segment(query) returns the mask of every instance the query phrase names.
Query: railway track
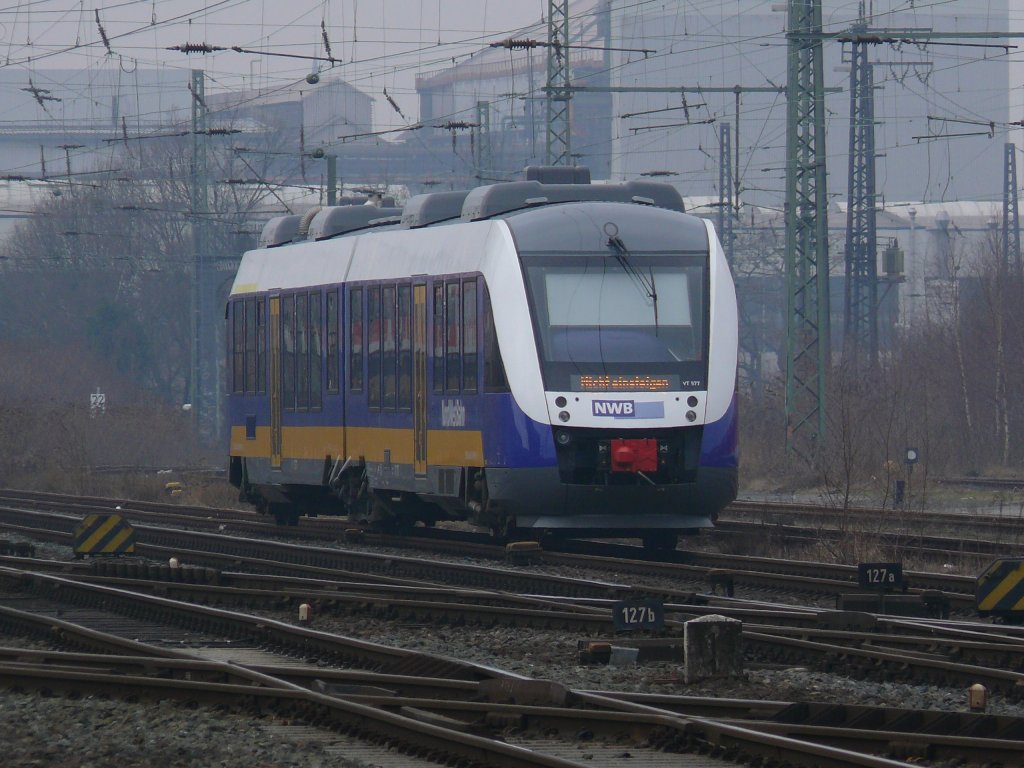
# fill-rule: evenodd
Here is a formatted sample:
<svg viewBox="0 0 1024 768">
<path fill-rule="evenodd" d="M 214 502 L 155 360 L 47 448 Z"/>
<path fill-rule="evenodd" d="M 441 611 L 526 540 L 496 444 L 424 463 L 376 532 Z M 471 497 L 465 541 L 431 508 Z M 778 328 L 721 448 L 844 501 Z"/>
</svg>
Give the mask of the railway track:
<svg viewBox="0 0 1024 768">
<path fill-rule="evenodd" d="M 735 530 L 768 529 L 821 532 L 823 536 L 854 531 L 861 535 L 876 535 L 881 538 L 906 539 L 900 546 L 914 548 L 918 539 L 928 546 L 944 551 L 955 552 L 964 550 L 959 541 L 966 535 L 970 537 L 965 544 L 970 549 L 984 549 L 985 543 L 994 541 L 1018 546 L 1024 543 L 1024 503 L 1005 506 L 999 513 L 974 510 L 966 512 L 832 505 L 797 502 L 737 500 L 723 511 L 719 521 L 727 526 L 736 526 Z M 976 546 L 972 543 L 974 539 L 981 543 Z"/>
<path fill-rule="evenodd" d="M 229 532 L 235 535 L 247 533 L 265 538 L 338 542 L 351 535 L 369 544 L 391 547 L 412 547 L 489 560 L 504 560 L 507 552 L 486 536 L 429 529 L 413 529 L 408 536 L 396 536 L 346 529 L 335 519 L 311 519 L 294 528 L 274 526 L 253 513 L 205 508 L 190 509 L 176 504 L 139 503 L 106 499 L 83 499 L 43 493 L 0 491 L 0 503 L 6 500 L 2 516 L 9 521 L 20 512 L 33 508 L 65 514 L 69 533 L 73 522 L 86 514 L 116 512 L 130 517 L 138 529 L 145 520 L 160 521 L 161 532 L 148 543 L 187 547 L 166 526 L 185 526 L 194 531 Z M 664 552 L 653 559 L 640 547 L 603 542 L 556 541 L 537 558 L 546 563 L 571 566 L 598 555 L 621 562 L 619 568 L 632 575 L 670 575 L 673 579 L 690 574 L 690 581 L 703 582 L 709 569 L 734 570 L 734 578 L 743 579 L 745 584 L 772 588 L 771 581 L 779 588 L 788 581 L 792 588 L 805 593 L 814 589 L 833 597 L 856 581 L 855 566 L 697 551 Z M 956 607 L 969 604 L 975 587 L 972 577 L 924 572 L 909 572 L 912 593 L 933 590 L 949 593 Z"/>
<path fill-rule="evenodd" d="M 597 692 L 574 691 L 551 681 L 532 680 L 450 659 L 384 647 L 269 620 L 41 573 L 19 573 L 0 568 L 0 625 L 6 633 L 19 631 L 90 649 L 90 653 L 61 654 L 0 652 L 0 680 L 22 690 L 188 699 L 282 711 L 322 727 L 333 728 L 441 762 L 502 766 L 579 766 L 559 755 L 578 753 L 577 737 L 585 731 L 594 741 L 593 750 L 612 744 L 620 752 L 625 744 L 636 757 L 667 752 L 701 752 L 737 761 L 783 759 L 793 765 L 896 766 L 892 760 L 827 744 L 828 739 L 794 739 L 752 722 L 716 720 Z M 373 676 L 342 670 L 203 660 L 204 652 L 232 641 L 333 662 L 346 667 L 372 667 Z M 183 641 L 166 635 L 168 626 L 185 628 L 190 639 L 188 652 L 166 647 Z M 125 639 L 124 634 L 161 635 L 159 644 Z M 9 606 L 19 601 L 28 611 Z M 976 747 L 963 740 L 961 748 Z"/>
<path fill-rule="evenodd" d="M 318 546 L 244 538 L 181 529 L 136 525 L 138 554 L 166 563 L 172 558 L 200 567 L 229 568 L 242 561 L 263 573 L 309 576 L 321 573 L 357 575 L 414 587 L 425 581 L 508 592 L 613 600 L 640 595 L 691 604 L 695 593 L 709 590 L 709 581 L 727 576 L 733 588 L 749 595 L 772 596 L 784 592 L 802 604 L 835 607 L 838 597 L 855 589 L 856 569 L 852 567 L 699 553 L 676 553 L 677 562 L 626 560 L 638 548 L 599 546 L 603 557 L 565 552 L 531 552 L 536 568 L 482 565 L 460 561 L 370 552 L 352 547 Z M 78 517 L 61 514 L 0 508 L 0 525 L 23 535 L 68 544 Z M 940 596 L 944 603 L 961 612 L 973 611 L 974 580 L 949 574 L 911 574 L 910 594 Z M 597 577 L 571 578 L 543 572 L 552 568 L 615 573 L 620 581 L 606 581 Z M 492 544 L 474 544 L 472 550 L 478 558 L 504 559 L 507 551 Z M 451 541 L 431 540 L 385 539 L 409 546 L 427 546 L 450 552 Z M 463 555 L 469 551 L 465 542 L 456 542 L 455 551 Z M 621 579 L 640 581 L 642 586 L 633 588 Z"/>
<path fill-rule="evenodd" d="M 936 563 L 959 572 L 978 573 L 995 557 L 1024 557 L 1024 522 L 1020 514 L 1012 516 L 893 510 L 874 508 L 845 508 L 809 503 L 737 501 L 726 510 L 709 538 L 726 543 L 723 548 L 733 552 L 747 541 L 755 551 L 763 551 L 767 545 L 794 551 L 828 548 L 842 551 L 844 542 L 853 534 L 862 545 L 885 551 L 890 559 Z M 296 528 L 276 526 L 254 512 L 230 509 L 193 508 L 177 503 L 145 502 L 69 496 L 38 492 L 0 490 L 0 501 L 24 508 L 59 509 L 72 514 L 110 513 L 114 509 L 138 521 L 153 520 L 163 526 L 176 525 L 202 530 L 228 530 L 232 533 L 279 539 L 334 541 L 357 532 L 338 518 L 307 518 Z M 400 536 L 382 535 L 366 529 L 358 532 L 367 542 L 403 547 L 408 538 L 436 538 L 435 548 L 493 559 L 503 551 L 486 545 L 493 543 L 489 535 L 419 528 Z M 574 540 L 544 541 L 545 551 L 608 551 L 611 557 L 646 560 L 653 556 L 637 547 L 581 542 Z M 687 556 L 677 553 L 658 553 L 652 557 L 684 563 Z M 691 553 L 705 562 L 714 554 L 698 548 Z M 928 574 L 925 589 L 944 589 Z"/>
<path fill-rule="evenodd" d="M 664 600 L 668 627 L 679 631 L 686 620 L 714 613 L 743 620 L 752 660 L 820 665 L 838 658 L 852 671 L 955 684 L 981 680 L 1014 696 L 1020 691 L 1017 668 L 1003 662 L 1017 650 L 994 641 L 986 648 L 976 641 L 979 628 L 957 629 L 950 640 L 942 640 L 944 625 L 919 621 L 907 625 L 920 637 L 900 640 L 887 657 L 879 636 L 880 622 L 859 620 L 858 632 L 840 626 L 847 636 L 841 639 L 833 610 L 806 608 L 783 610 L 776 604 L 760 606 L 753 600 L 730 599 L 678 589 L 571 578 L 505 567 L 500 568 L 269 542 L 142 526 L 140 552 L 162 559 L 173 553 L 189 562 L 238 563 L 243 561 L 265 573 L 293 574 L 291 584 L 268 576 L 223 573 L 215 568 L 184 567 L 173 572 L 154 563 L 94 562 L 91 577 L 111 578 L 118 583 L 198 602 L 217 601 L 294 608 L 307 600 L 318 612 L 487 626 L 502 623 L 519 626 L 552 627 L 591 634 L 606 630 L 615 601 L 654 596 Z M 799 578 L 799 589 L 850 588 L 850 583 L 795 574 L 757 573 L 752 578 L 791 585 Z M 678 582 L 677 565 L 616 560 L 604 566 Z M 962 660 L 969 651 L 971 659 L 991 657 L 1004 668 L 988 672 Z M 894 634 L 911 634 L 895 619 L 888 620 Z M 146 544 L 168 535 L 176 546 Z M 589 559 L 557 554 L 580 566 Z M 426 579 L 455 587 L 425 586 Z M 45 516 L 67 527 L 68 519 Z M 314 581 L 330 573 L 336 581 Z"/>
<path fill-rule="evenodd" d="M 639 663 L 678 660 L 681 642 L 673 633 L 689 618 L 716 613 L 743 620 L 748 662 L 755 665 L 795 665 L 841 669 L 853 676 L 962 687 L 980 681 L 1011 698 L 1019 697 L 1022 638 L 1015 628 L 970 622 L 873 617 L 866 625 L 862 614 L 855 626 L 843 626 L 844 615 L 820 606 L 763 604 L 754 597 L 757 575 L 750 576 L 750 594 L 733 598 L 712 594 L 707 588 L 709 570 L 724 563 L 701 553 L 685 553 L 688 562 L 674 563 L 627 560 L 594 561 L 590 555 L 561 552 L 532 552 L 532 562 L 484 566 L 475 562 L 422 564 L 423 558 L 282 542 L 242 540 L 234 550 L 230 535 L 140 525 L 143 560 L 70 562 L 14 558 L 4 561 L 14 570 L 30 560 L 33 571 L 190 604 L 216 605 L 234 611 L 255 609 L 281 623 L 293 621 L 298 600 L 314 605 L 318 630 L 341 635 L 353 618 L 387 622 L 422 623 L 464 627 L 539 627 L 582 635 L 581 643 L 603 642 L 636 649 Z M 665 601 L 668 637 L 625 638 L 606 635 L 613 602 L 638 595 L 656 595 Z M 67 528 L 82 515 L 9 509 L 0 511 L 2 524 L 17 535 L 67 543 Z M 800 567 L 752 558 L 772 582 L 799 579 Z M 462 542 L 444 544 L 480 560 L 506 558 L 503 548 Z M 600 568 L 613 579 L 573 578 L 542 572 L 552 565 L 582 570 Z M 775 733 L 807 731 L 823 740 L 822 726 L 804 722 L 771 725 Z M 827 595 L 827 587 L 811 579 L 793 593 Z M 852 569 L 836 571 L 835 589 L 850 589 Z M 173 553 L 189 564 L 170 575 L 166 560 Z M 734 566 L 730 574 L 744 593 L 747 575 Z M 399 544 L 394 537 L 371 538 L 360 532 L 365 542 Z M 965 583 L 963 578 L 940 574 L 947 586 Z M 167 535 L 171 542 L 153 546 L 147 540 Z M 863 737 L 861 744 L 882 744 L 883 737 Z M 920 754 L 928 755 L 923 738 L 914 741 Z M 406 543 L 409 547 L 435 546 L 433 542 Z M 874 717 L 880 723 L 894 719 L 892 714 Z M 40 524 L 45 518 L 54 521 L 49 531 Z M 610 548 L 622 554 L 637 548 Z"/>
</svg>

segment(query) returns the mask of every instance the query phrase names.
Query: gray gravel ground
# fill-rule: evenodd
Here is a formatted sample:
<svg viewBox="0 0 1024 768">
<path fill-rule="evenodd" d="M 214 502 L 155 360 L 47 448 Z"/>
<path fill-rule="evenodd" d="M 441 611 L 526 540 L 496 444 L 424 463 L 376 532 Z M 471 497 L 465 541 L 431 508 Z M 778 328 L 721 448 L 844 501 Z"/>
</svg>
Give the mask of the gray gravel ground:
<svg viewBox="0 0 1024 768">
<path fill-rule="evenodd" d="M 323 750 L 322 744 L 302 745 L 286 742 L 267 730 L 266 723 L 246 716 L 203 708 L 191 709 L 169 702 L 132 704 L 88 697 L 76 700 L 0 692 L 0 740 L 4 751 L 0 763 L 9 768 L 33 767 L 46 768 L 143 768 L 257 768 L 273 766 L 322 766 Z"/>
</svg>

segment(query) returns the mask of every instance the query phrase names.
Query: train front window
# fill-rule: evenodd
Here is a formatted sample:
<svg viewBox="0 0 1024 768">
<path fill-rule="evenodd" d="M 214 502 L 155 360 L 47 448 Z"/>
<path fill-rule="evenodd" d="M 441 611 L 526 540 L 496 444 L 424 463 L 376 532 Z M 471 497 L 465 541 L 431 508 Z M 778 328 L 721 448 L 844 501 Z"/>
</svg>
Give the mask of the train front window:
<svg viewBox="0 0 1024 768">
<path fill-rule="evenodd" d="M 546 387 L 550 390 L 579 390 L 654 389 L 679 390 L 703 388 L 706 379 L 707 313 L 706 255 L 631 253 L 625 260 L 604 253 L 596 254 L 523 254 L 523 260 Z"/>
</svg>

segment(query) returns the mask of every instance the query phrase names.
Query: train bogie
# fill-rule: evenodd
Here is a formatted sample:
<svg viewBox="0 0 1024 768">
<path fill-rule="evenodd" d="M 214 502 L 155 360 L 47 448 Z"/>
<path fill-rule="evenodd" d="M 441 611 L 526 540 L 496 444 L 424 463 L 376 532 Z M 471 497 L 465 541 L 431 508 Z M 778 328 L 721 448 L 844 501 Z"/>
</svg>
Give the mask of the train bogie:
<svg viewBox="0 0 1024 768">
<path fill-rule="evenodd" d="M 363 211 L 351 231 L 340 212 L 328 216 L 334 236 L 249 251 L 239 268 L 229 305 L 231 480 L 247 496 L 284 515 L 338 513 L 392 527 L 464 519 L 504 535 L 524 531 L 636 536 L 652 547 L 674 546 L 677 535 L 708 527 L 736 494 L 736 307 L 730 272 L 710 224 L 682 212 L 681 199 L 672 187 L 644 182 L 619 185 L 549 184 L 531 181 L 412 198 L 400 216 L 375 221 Z"/>
</svg>

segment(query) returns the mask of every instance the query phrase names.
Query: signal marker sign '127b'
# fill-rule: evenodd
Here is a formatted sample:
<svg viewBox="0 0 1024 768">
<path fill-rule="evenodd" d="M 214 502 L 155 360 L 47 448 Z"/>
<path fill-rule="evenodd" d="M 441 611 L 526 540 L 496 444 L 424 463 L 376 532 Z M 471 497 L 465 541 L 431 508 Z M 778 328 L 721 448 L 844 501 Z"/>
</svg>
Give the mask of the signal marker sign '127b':
<svg viewBox="0 0 1024 768">
<path fill-rule="evenodd" d="M 645 600 L 630 600 L 616 602 L 613 607 L 613 620 L 617 631 L 634 630 L 664 629 L 664 606 L 661 601 L 653 599 Z"/>
</svg>

